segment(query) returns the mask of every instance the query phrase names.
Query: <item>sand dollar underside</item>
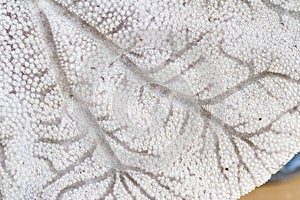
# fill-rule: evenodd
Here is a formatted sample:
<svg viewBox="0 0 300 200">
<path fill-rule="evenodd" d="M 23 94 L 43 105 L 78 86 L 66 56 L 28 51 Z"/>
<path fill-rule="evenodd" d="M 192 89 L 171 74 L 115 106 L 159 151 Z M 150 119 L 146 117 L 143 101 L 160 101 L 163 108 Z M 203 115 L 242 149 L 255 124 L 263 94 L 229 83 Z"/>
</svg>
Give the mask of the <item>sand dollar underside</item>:
<svg viewBox="0 0 300 200">
<path fill-rule="evenodd" d="M 236 199 L 264 183 L 300 149 L 300 24 L 300 4 L 297 0 L 283 1 L 251 1 L 237 0 L 224 1 L 122 0 L 78 0 L 74 1 L 64 0 L 17 1 L 3 0 L 0 5 L 0 199 L 189 199 Z"/>
</svg>

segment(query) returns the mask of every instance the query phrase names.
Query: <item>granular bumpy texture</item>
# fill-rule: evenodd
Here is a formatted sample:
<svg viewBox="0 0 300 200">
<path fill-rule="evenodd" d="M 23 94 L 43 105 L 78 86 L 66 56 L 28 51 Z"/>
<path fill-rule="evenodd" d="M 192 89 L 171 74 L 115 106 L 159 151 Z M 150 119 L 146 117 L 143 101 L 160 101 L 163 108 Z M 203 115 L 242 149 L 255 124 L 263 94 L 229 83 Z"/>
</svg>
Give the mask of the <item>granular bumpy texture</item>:
<svg viewBox="0 0 300 200">
<path fill-rule="evenodd" d="M 107 200 L 154 199 L 219 200 L 236 199 L 264 183 L 300 149 L 300 1 L 294 0 L 87 0 L 0 0 L 0 199 L 7 200 L 103 199 Z"/>
</svg>

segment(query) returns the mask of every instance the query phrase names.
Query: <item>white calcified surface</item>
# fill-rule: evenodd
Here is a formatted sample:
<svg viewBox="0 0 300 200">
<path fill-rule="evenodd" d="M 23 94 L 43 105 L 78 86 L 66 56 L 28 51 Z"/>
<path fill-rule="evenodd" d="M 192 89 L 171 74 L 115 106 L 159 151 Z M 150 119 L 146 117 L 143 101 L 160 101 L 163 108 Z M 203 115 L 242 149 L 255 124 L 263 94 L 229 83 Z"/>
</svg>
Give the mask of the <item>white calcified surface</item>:
<svg viewBox="0 0 300 200">
<path fill-rule="evenodd" d="M 0 0 L 0 183 L 0 199 L 10 200 L 93 199 L 198 199 L 213 200 L 236 199 L 262 184 L 300 149 L 300 22 L 300 5 L 298 0 L 176 0 L 81 0 L 58 0 L 54 1 L 24 0 Z"/>
</svg>

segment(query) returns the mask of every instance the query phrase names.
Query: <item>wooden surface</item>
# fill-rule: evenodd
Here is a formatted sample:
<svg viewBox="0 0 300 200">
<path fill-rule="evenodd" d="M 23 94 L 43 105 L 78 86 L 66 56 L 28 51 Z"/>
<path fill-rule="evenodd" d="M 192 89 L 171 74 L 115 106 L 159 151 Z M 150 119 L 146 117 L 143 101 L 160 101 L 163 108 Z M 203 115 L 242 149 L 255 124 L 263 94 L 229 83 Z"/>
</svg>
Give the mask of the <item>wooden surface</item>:
<svg viewBox="0 0 300 200">
<path fill-rule="evenodd" d="M 267 184 L 255 189 L 255 190 L 240 199 L 241 200 L 300 200 L 300 175 L 297 175 L 297 176 L 285 181 Z"/>
</svg>

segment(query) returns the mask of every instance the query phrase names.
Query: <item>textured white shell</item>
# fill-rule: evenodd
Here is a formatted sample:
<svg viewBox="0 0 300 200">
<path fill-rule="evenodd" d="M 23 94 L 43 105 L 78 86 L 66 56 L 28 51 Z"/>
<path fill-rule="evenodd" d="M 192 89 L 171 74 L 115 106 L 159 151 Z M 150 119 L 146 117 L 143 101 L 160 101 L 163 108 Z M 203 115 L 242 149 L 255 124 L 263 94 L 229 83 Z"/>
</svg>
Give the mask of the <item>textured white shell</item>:
<svg viewBox="0 0 300 200">
<path fill-rule="evenodd" d="M 137 0 L 0 0 L 0 199 L 10 200 L 95 199 L 211 199 L 215 200 L 237 199 L 265 182 L 300 149 L 300 3 L 296 0 Z"/>
</svg>

